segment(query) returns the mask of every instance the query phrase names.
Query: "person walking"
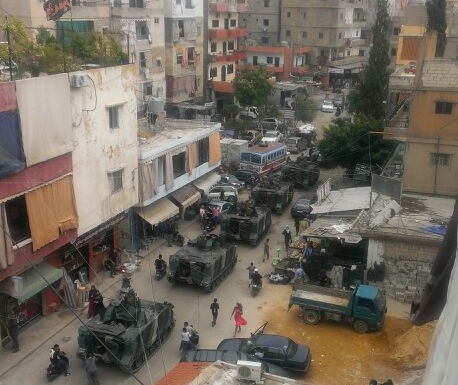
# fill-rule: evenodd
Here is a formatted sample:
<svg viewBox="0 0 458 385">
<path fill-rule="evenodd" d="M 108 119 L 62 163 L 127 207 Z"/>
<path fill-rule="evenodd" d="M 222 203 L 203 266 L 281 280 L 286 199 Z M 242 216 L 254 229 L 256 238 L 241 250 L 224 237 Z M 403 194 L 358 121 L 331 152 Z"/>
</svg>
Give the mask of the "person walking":
<svg viewBox="0 0 458 385">
<path fill-rule="evenodd" d="M 92 285 L 88 295 L 89 304 L 88 307 L 88 318 L 90 318 L 94 317 L 97 313 L 97 291 L 98 291 L 94 285 Z"/>
<path fill-rule="evenodd" d="M 214 298 L 213 302 L 210 306 L 210 308 L 212 316 L 212 326 L 213 328 L 216 324 L 216 323 L 218 316 L 219 309 L 219 305 L 217 301 L 217 298 Z"/>
<path fill-rule="evenodd" d="M 204 205 L 201 205 L 199 211 L 199 215 L 201 227 L 201 229 L 204 229 L 205 227 L 206 217 L 206 213 Z"/>
<path fill-rule="evenodd" d="M 186 327 L 184 327 L 182 328 L 181 337 L 181 341 L 179 350 L 182 351 L 191 350 L 189 349 L 193 346 L 192 345 L 190 341 L 190 335 Z"/>
<path fill-rule="evenodd" d="M 299 234 L 300 226 L 300 222 L 299 218 L 296 218 L 294 223 L 295 223 L 296 236 L 300 235 Z"/>
<path fill-rule="evenodd" d="M 255 267 L 252 261 L 249 266 L 247 268 L 249 276 L 249 282 L 251 282 L 251 279 L 255 269 Z"/>
<path fill-rule="evenodd" d="M 237 332 L 241 332 L 241 326 L 245 326 L 247 323 L 246 319 L 243 316 L 243 307 L 241 303 L 237 302 L 234 308 L 230 317 L 231 320 L 234 315 L 235 326 L 234 335 L 235 338 L 237 333 Z"/>
<path fill-rule="evenodd" d="M 94 354 L 92 352 L 88 354 L 88 356 L 85 361 L 85 370 L 89 380 L 92 385 L 98 385 L 100 384 L 98 380 L 96 365 L 96 362 Z"/>
<path fill-rule="evenodd" d="M 284 240 L 285 246 L 286 254 L 288 254 L 288 250 L 292 239 L 291 230 L 290 231 L 288 224 L 283 231 L 282 234 L 284 236 Z"/>
<path fill-rule="evenodd" d="M 264 262 L 270 258 L 270 240 L 271 239 L 267 238 L 264 243 L 264 249 L 263 258 L 263 262 Z"/>
<path fill-rule="evenodd" d="M 19 351 L 18 333 L 18 321 L 16 313 L 12 310 L 8 313 L 7 324 L 8 333 L 11 339 L 13 346 L 13 353 L 15 353 Z"/>
</svg>

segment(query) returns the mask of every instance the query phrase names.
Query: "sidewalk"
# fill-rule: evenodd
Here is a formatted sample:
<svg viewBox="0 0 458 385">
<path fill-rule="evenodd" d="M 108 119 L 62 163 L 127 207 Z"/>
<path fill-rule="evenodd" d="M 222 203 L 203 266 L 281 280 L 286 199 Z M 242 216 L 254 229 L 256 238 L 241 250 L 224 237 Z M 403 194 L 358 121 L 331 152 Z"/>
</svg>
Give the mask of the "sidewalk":
<svg viewBox="0 0 458 385">
<path fill-rule="evenodd" d="M 57 312 L 51 313 L 37 320 L 20 332 L 19 337 L 19 343 L 20 349 L 17 353 L 13 353 L 11 343 L 6 346 L 1 347 L 0 354 L 0 383 L 3 376 L 16 367 L 24 360 L 38 351 L 46 358 L 49 351 L 54 344 L 60 341 L 52 341 L 56 335 L 74 322 L 80 322 L 76 317 L 75 312 L 83 321 L 87 320 L 87 305 L 81 309 L 69 309 L 62 304 Z M 121 288 L 122 275 L 117 275 L 115 279 L 111 278 L 109 271 L 102 271 L 97 274 L 97 278 L 92 283 L 104 294 L 109 291 L 114 287 Z M 167 243 L 165 239 L 158 239 L 158 241 L 149 248 L 144 258 L 148 258 Z M 180 233 L 188 229 L 196 221 L 184 221 L 180 220 L 179 227 Z"/>
</svg>

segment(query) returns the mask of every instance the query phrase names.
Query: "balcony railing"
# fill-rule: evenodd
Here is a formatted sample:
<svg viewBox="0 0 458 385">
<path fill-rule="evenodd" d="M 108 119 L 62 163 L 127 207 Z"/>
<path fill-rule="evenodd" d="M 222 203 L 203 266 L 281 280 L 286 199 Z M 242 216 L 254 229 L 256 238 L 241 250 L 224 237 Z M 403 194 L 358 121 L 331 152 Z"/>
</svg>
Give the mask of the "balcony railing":
<svg viewBox="0 0 458 385">
<path fill-rule="evenodd" d="M 396 118 L 389 119 L 385 119 L 385 127 L 402 128 L 408 128 L 409 126 L 409 118 L 407 117 L 400 118 L 398 117 L 394 117 Z"/>
</svg>

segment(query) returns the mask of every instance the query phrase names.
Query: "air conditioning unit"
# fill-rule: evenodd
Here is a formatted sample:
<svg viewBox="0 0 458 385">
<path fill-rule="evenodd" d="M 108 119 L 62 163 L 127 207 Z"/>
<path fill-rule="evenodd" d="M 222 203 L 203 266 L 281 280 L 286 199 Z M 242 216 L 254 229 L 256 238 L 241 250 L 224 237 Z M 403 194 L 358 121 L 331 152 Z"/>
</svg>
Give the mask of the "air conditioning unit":
<svg viewBox="0 0 458 385">
<path fill-rule="evenodd" d="M 86 75 L 82 74 L 74 74 L 76 75 L 72 75 L 70 79 L 70 86 L 76 88 L 80 88 L 86 85 Z"/>
<path fill-rule="evenodd" d="M 237 378 L 241 380 L 249 381 L 260 382 L 262 373 L 261 364 L 260 362 L 255 362 L 239 360 L 237 362 Z"/>
</svg>

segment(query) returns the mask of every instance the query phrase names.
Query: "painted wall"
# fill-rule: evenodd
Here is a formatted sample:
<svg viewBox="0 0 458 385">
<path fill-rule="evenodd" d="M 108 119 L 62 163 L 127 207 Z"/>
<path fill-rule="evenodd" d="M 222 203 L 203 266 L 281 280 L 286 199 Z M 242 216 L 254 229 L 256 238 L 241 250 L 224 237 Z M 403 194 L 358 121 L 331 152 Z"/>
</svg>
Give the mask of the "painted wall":
<svg viewBox="0 0 458 385">
<path fill-rule="evenodd" d="M 136 170 L 137 166 L 137 117 L 136 91 L 137 69 L 135 64 L 93 70 L 84 72 L 90 79 L 85 87 L 71 89 L 73 135 L 74 148 L 73 153 L 73 178 L 79 221 L 78 235 L 81 235 L 129 208 L 137 203 L 137 191 L 138 183 Z M 115 193 L 111 193 L 111 184 L 107 173 L 119 169 L 123 169 L 123 188 Z M 109 111 L 107 107 L 111 105 L 118 105 L 119 117 L 119 129 L 109 129 Z"/>
</svg>

